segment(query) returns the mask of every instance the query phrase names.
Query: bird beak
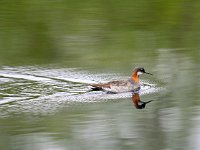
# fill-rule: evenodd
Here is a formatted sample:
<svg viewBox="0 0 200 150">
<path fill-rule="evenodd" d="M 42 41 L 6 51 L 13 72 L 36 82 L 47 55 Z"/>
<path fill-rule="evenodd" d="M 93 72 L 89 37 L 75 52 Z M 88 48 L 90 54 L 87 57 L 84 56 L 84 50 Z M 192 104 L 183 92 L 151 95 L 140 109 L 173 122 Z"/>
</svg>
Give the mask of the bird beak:
<svg viewBox="0 0 200 150">
<path fill-rule="evenodd" d="M 147 74 L 153 75 L 153 74 L 146 72 L 144 73 Z"/>
</svg>

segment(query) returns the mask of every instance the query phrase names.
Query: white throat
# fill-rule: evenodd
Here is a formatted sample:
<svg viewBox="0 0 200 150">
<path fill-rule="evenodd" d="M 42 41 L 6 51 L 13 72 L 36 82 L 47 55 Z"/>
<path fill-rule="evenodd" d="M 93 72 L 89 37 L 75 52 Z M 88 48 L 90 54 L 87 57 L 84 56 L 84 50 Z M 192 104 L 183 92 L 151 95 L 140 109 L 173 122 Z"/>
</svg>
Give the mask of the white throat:
<svg viewBox="0 0 200 150">
<path fill-rule="evenodd" d="M 143 72 L 138 71 L 137 74 L 138 76 L 144 73 L 141 73 Z"/>
</svg>

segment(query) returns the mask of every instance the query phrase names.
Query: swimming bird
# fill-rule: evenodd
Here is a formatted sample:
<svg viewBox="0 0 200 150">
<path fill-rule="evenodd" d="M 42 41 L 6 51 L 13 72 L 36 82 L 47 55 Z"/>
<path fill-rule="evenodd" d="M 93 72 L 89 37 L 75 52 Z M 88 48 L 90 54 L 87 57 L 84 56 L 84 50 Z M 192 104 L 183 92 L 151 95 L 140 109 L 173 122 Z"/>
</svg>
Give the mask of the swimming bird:
<svg viewBox="0 0 200 150">
<path fill-rule="evenodd" d="M 136 67 L 138 68 L 135 68 L 132 74 L 132 77 L 130 79 L 124 80 L 120 80 L 112 81 L 105 83 L 93 84 L 89 84 L 92 86 L 92 90 L 97 91 L 105 91 L 113 93 L 129 92 L 133 92 L 136 91 L 140 89 L 140 81 L 139 77 L 140 75 L 146 73 L 144 74 L 148 74 L 153 75 L 150 73 L 146 72 L 144 68 L 140 67 Z"/>
</svg>

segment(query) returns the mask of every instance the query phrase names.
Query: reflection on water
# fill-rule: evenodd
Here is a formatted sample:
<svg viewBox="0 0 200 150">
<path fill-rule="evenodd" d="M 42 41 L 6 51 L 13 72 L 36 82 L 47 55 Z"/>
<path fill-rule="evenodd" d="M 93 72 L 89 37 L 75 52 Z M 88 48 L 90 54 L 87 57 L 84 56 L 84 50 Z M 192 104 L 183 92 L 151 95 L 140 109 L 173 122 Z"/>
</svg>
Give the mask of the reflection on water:
<svg viewBox="0 0 200 150">
<path fill-rule="evenodd" d="M 143 109 L 146 107 L 146 103 L 147 104 L 153 101 L 154 100 L 150 100 L 146 102 L 141 101 L 140 98 L 139 93 L 137 92 L 133 93 L 132 94 L 132 99 L 133 103 L 135 106 L 135 108 L 139 109 Z"/>
</svg>

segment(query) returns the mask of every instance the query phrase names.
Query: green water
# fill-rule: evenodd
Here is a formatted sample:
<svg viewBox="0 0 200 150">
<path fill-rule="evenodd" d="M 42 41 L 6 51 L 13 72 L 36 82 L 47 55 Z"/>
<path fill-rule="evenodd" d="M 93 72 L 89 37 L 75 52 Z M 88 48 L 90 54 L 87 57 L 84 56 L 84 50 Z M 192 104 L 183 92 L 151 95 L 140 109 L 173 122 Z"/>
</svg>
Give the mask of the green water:
<svg viewBox="0 0 200 150">
<path fill-rule="evenodd" d="M 127 0 L 123 1 L 111 0 L 89 0 L 41 1 L 37 0 L 29 1 L 10 1 L 1 0 L 0 5 L 0 125 L 0 150 L 63 150 L 68 149 L 72 150 L 133 149 L 164 150 L 185 149 L 198 150 L 200 146 L 200 93 L 199 67 L 200 47 L 200 10 L 200 1 L 193 1 L 163 0 L 159 1 L 139 0 Z M 98 93 L 88 92 L 88 87 L 85 83 L 106 81 L 129 77 L 135 66 L 142 66 L 149 72 L 153 72 L 154 76 L 141 75 L 142 81 L 155 85 L 155 89 L 141 94 L 141 101 L 156 100 L 147 105 L 145 109 L 139 110 L 135 108 L 129 95 L 108 95 L 104 93 Z"/>
</svg>

